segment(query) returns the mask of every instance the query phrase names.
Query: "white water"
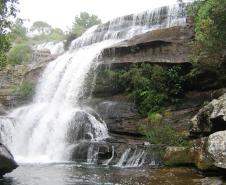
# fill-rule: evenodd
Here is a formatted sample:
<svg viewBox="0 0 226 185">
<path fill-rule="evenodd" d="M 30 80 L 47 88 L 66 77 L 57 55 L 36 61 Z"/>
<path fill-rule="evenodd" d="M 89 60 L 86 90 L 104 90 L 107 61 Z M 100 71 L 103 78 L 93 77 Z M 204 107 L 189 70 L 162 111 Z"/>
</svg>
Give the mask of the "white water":
<svg viewBox="0 0 226 185">
<path fill-rule="evenodd" d="M 125 168 L 139 167 L 143 165 L 145 161 L 146 157 L 146 152 L 144 150 L 140 150 L 136 149 L 137 150 L 132 151 L 130 147 L 129 149 L 126 150 L 122 155 L 120 159 L 116 165 L 115 165 L 116 167 Z"/>
<path fill-rule="evenodd" d="M 63 41 L 57 42 L 53 42 L 53 41 L 51 42 L 40 44 L 34 47 L 35 50 L 41 50 L 48 49 L 52 55 L 59 55 L 63 53 L 64 53 L 64 45 Z"/>
<path fill-rule="evenodd" d="M 52 162 L 68 160 L 69 156 L 64 155 L 70 146 L 67 142 L 67 132 L 71 129 L 73 125 L 77 125 L 73 121 L 76 114 L 81 112 L 81 108 L 79 106 L 79 100 L 83 94 L 83 85 L 85 81 L 85 78 L 95 59 L 100 53 L 102 49 L 116 42 L 114 41 L 107 41 L 93 45 L 81 48 L 72 52 L 68 52 L 61 56 L 56 60 L 52 62 L 48 65 L 40 78 L 39 82 L 33 102 L 29 105 L 18 108 L 8 115 L 16 119 L 17 123 L 13 129 L 7 129 L 7 136 L 3 135 L 3 140 L 15 156 L 16 160 L 20 162 Z M 108 137 L 107 128 L 105 124 L 99 121 L 89 113 L 86 113 L 91 125 L 86 131 L 91 136 L 92 140 L 101 140 Z M 11 140 L 6 139 L 10 136 Z M 78 125 L 81 127 L 84 125 Z"/>
<path fill-rule="evenodd" d="M 0 122 L 3 132 L 1 138 L 4 144 L 6 144 L 14 155 L 16 160 L 20 162 L 53 162 L 66 161 L 70 159 L 70 151 L 74 145 L 79 145 L 83 140 L 94 141 L 102 140 L 108 137 L 107 127 L 104 122 L 98 120 L 80 107 L 80 101 L 86 93 L 85 83 L 87 75 L 92 67 L 97 66 L 97 58 L 103 49 L 119 42 L 123 39 L 127 39 L 137 34 L 143 33 L 150 30 L 177 25 L 184 25 L 186 20 L 181 13 L 183 8 L 178 6 L 161 8 L 154 11 L 148 11 L 141 14 L 127 16 L 113 20 L 108 23 L 94 27 L 89 30 L 82 36 L 73 42 L 70 50 L 59 57 L 54 61 L 48 64 L 40 78 L 33 101 L 28 105 L 24 106 L 12 111 L 8 116 L 16 120 L 15 124 L 11 121 L 8 123 L 7 119 L 3 119 L 4 124 Z M 143 164 L 146 155 L 144 151 L 135 151 L 129 158 L 130 149 L 127 149 L 116 166 L 127 167 L 139 166 Z M 91 163 L 95 162 L 97 156 L 92 147 L 88 149 L 87 162 Z"/>
</svg>

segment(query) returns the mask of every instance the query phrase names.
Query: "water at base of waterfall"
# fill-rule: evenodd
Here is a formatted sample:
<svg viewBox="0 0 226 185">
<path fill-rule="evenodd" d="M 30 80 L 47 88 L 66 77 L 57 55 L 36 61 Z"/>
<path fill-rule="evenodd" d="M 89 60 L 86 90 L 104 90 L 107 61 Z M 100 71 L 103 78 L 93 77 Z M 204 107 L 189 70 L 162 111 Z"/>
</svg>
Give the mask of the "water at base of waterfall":
<svg viewBox="0 0 226 185">
<path fill-rule="evenodd" d="M 60 163 L 56 164 L 52 163 L 53 164 L 27 164 L 25 165 L 21 164 L 20 167 L 11 173 L 6 175 L 3 179 L 0 179 L 0 185 L 151 185 L 168 184 L 183 185 L 187 184 L 198 185 L 203 177 L 200 175 L 195 174 L 195 171 L 191 169 L 180 168 L 172 169 L 159 169 L 141 168 L 143 169 L 135 168 L 124 169 L 113 167 L 89 165 L 85 164 L 67 163 Z"/>
</svg>

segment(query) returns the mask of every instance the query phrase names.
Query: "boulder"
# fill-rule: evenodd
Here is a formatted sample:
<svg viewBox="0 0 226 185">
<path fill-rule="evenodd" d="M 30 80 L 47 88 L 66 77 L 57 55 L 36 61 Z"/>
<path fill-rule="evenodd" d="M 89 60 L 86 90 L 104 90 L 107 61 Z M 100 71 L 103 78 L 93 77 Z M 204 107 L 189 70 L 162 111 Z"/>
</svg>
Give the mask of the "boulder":
<svg viewBox="0 0 226 185">
<path fill-rule="evenodd" d="M 89 102 L 89 105 L 97 112 L 104 121 L 106 124 L 110 133 L 118 134 L 123 135 L 137 136 L 141 136 L 143 135 L 140 128 L 140 123 L 141 119 L 139 114 L 134 104 L 124 100 L 118 101 L 120 100 L 113 100 L 105 98 L 101 99 L 97 99 Z"/>
<path fill-rule="evenodd" d="M 221 96 L 217 99 L 212 100 L 210 103 L 202 108 L 194 118 L 192 118 L 191 122 L 192 128 L 191 126 L 190 132 L 191 136 L 195 137 L 200 136 L 207 136 L 215 132 L 219 131 L 226 130 L 226 92 L 225 94 Z"/>
<path fill-rule="evenodd" d="M 0 177 L 7 173 L 9 173 L 18 167 L 18 165 L 15 161 L 14 158 L 10 152 L 4 145 L 0 143 Z"/>
<path fill-rule="evenodd" d="M 168 165 L 169 166 L 177 166 L 192 165 L 196 166 L 199 170 L 210 170 L 215 169 L 213 162 L 213 161 L 209 156 L 207 150 L 207 138 L 201 138 L 203 139 L 199 139 L 193 142 L 191 146 L 185 147 L 168 147 L 166 148 L 166 152 L 163 159 L 164 164 Z"/>
<path fill-rule="evenodd" d="M 208 153 L 213 160 L 214 161 L 214 165 L 217 167 L 226 169 L 226 131 L 219 131 L 221 132 L 217 132 L 209 136 L 208 141 Z"/>
</svg>

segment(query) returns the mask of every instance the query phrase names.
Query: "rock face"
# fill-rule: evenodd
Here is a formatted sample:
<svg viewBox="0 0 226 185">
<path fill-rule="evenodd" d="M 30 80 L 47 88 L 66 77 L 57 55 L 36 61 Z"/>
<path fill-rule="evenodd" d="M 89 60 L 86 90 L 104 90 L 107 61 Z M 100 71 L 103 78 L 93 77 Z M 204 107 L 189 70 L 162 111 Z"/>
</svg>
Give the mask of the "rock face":
<svg viewBox="0 0 226 185">
<path fill-rule="evenodd" d="M 16 91 L 17 88 L 23 83 L 31 84 L 33 86 L 36 84 L 39 78 L 41 73 L 45 67 L 48 63 L 56 58 L 56 56 L 51 55 L 49 51 L 34 51 L 33 54 L 33 58 L 34 62 L 32 63 L 20 65 L 12 66 L 8 66 L 0 71 L 0 103 L 5 106 L 6 110 L 7 109 L 26 103 L 26 100 L 29 100 L 30 97 L 21 97 Z"/>
<path fill-rule="evenodd" d="M 201 109 L 195 117 L 191 120 L 192 126 L 190 130 L 191 136 L 207 136 L 215 132 L 219 131 L 226 130 L 226 94 L 223 95 L 217 99 L 215 99 Z"/>
<path fill-rule="evenodd" d="M 103 54 L 104 64 L 114 64 L 147 62 L 154 63 L 172 63 L 170 64 L 187 63 L 188 61 L 189 48 L 188 44 L 193 36 L 193 30 L 189 26 L 185 27 L 178 26 L 178 27 L 167 28 L 148 32 L 137 36 L 127 41 L 122 42 L 118 44 L 104 50 Z"/>
<path fill-rule="evenodd" d="M 208 143 L 208 154 L 210 155 L 214 162 L 214 165 L 217 167 L 226 169 L 226 131 L 219 131 L 221 132 L 217 132 L 209 136 Z"/>
<path fill-rule="evenodd" d="M 18 165 L 14 160 L 13 156 L 12 155 L 9 151 L 4 145 L 0 143 L 0 177 L 7 173 L 9 173 L 18 167 Z"/>
<path fill-rule="evenodd" d="M 133 103 L 121 100 L 122 101 L 116 100 L 112 100 L 109 96 L 109 100 L 106 96 L 106 98 L 98 99 L 94 99 L 88 104 L 92 106 L 92 107 L 101 117 L 104 120 L 108 127 L 108 131 L 111 133 L 116 134 L 128 135 L 133 136 L 140 136 L 144 135 L 140 132 L 139 126 L 140 116 Z"/>
<path fill-rule="evenodd" d="M 0 103 L 0 115 L 2 115 L 6 113 L 6 111 L 3 105 Z"/>
</svg>

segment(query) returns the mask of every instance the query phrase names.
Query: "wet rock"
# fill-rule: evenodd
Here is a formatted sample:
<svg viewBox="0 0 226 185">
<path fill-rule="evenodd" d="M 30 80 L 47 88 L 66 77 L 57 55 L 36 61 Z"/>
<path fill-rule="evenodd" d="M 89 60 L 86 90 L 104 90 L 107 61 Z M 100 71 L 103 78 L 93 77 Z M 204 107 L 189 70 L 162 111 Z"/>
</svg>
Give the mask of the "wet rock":
<svg viewBox="0 0 226 185">
<path fill-rule="evenodd" d="M 226 131 L 219 131 L 221 132 L 217 132 L 209 136 L 208 143 L 208 154 L 210 155 L 214 162 L 214 165 L 217 167 L 226 169 Z"/>
<path fill-rule="evenodd" d="M 195 137 L 200 136 L 207 136 L 215 132 L 219 131 L 226 130 L 226 94 L 225 94 L 216 99 L 215 99 L 212 101 L 207 105 L 201 109 L 198 113 L 191 121 L 192 126 L 190 130 L 190 132 L 191 136 Z"/>
<path fill-rule="evenodd" d="M 0 177 L 7 173 L 9 173 L 18 167 L 18 165 L 15 161 L 14 158 L 7 148 L 2 144 L 0 142 Z"/>
<path fill-rule="evenodd" d="M 3 105 L 0 103 L 0 115 L 4 115 L 6 112 L 6 111 Z"/>
<path fill-rule="evenodd" d="M 89 103 L 95 110 L 105 122 L 108 128 L 108 132 L 123 135 L 141 136 L 143 135 L 140 128 L 140 116 L 137 111 L 134 104 L 126 101 L 121 100 L 123 101 L 104 99 L 97 99 L 90 102 Z"/>
<path fill-rule="evenodd" d="M 69 127 L 67 135 L 67 139 L 69 143 L 73 144 L 81 140 L 87 140 L 89 141 L 93 139 L 97 139 L 102 136 L 104 137 L 106 133 L 100 133 L 100 129 L 96 127 L 101 127 L 99 126 L 105 127 L 104 123 L 100 120 L 97 119 L 92 115 L 85 111 L 78 111 L 74 113 L 73 120 L 69 123 Z M 94 123 L 97 122 L 98 122 L 99 125 L 98 126 Z"/>
<path fill-rule="evenodd" d="M 163 159 L 165 164 L 171 166 L 178 166 L 191 165 L 195 166 L 200 170 L 210 170 L 215 169 L 212 159 L 208 156 L 207 147 L 207 138 L 203 138 L 193 142 L 192 146 L 184 147 L 167 147 L 166 152 Z"/>
<path fill-rule="evenodd" d="M 191 157 L 189 148 L 183 147 L 167 147 L 166 150 L 166 152 L 164 156 L 164 164 L 170 166 L 184 165 L 188 164 L 192 164 L 193 162 L 192 155 Z"/>
</svg>

